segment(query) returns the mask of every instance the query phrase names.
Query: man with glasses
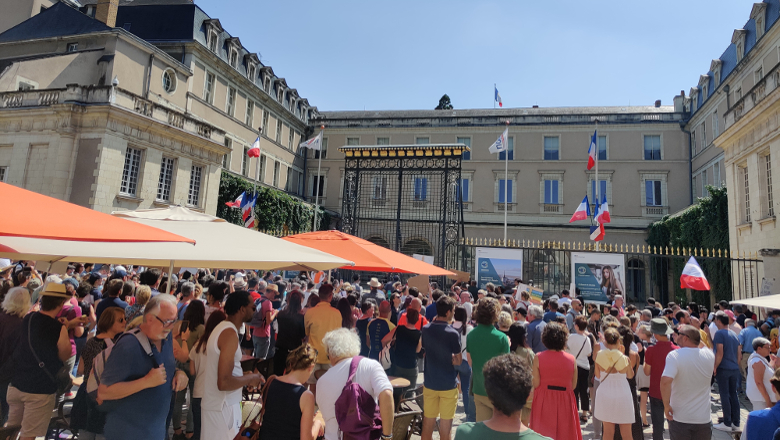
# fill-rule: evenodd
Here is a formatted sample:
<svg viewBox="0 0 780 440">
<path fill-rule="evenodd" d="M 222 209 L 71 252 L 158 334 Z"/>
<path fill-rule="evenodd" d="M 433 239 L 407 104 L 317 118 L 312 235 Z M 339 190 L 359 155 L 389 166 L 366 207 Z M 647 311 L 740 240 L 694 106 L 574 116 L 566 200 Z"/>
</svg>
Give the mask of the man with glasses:
<svg viewBox="0 0 780 440">
<path fill-rule="evenodd" d="M 670 352 L 667 357 L 660 383 L 661 392 L 663 397 L 664 413 L 669 423 L 671 439 L 700 440 L 707 440 L 711 439 L 710 383 L 715 363 L 715 354 L 707 348 L 698 348 L 701 342 L 699 330 L 691 325 L 682 325 L 678 328 L 677 341 L 681 348 Z"/>
<path fill-rule="evenodd" d="M 105 437 L 114 440 L 127 440 L 143 438 L 154 439 L 162 439 L 166 437 L 166 420 L 171 402 L 172 393 L 185 389 L 188 384 L 188 378 L 184 371 L 177 370 L 173 353 L 172 338 L 172 330 L 176 321 L 176 312 L 177 300 L 172 295 L 160 294 L 149 301 L 146 306 L 139 334 L 135 337 L 122 337 L 114 345 L 105 365 L 98 391 L 98 400 L 103 403 L 108 412 L 105 426 Z M 148 339 L 148 348 L 141 343 Z"/>
</svg>

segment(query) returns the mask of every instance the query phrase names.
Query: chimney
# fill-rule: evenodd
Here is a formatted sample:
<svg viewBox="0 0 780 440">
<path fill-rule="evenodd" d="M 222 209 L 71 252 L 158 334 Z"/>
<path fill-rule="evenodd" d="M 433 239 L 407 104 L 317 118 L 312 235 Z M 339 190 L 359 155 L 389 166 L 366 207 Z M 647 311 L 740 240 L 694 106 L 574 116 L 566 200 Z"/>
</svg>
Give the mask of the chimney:
<svg viewBox="0 0 780 440">
<path fill-rule="evenodd" d="M 98 0 L 96 8 L 95 17 L 98 20 L 104 23 L 111 28 L 115 27 L 116 23 L 116 19 L 119 2 L 119 0 Z"/>
<path fill-rule="evenodd" d="M 657 108 L 661 106 L 661 100 L 656 100 L 655 103 L 655 107 Z"/>
</svg>

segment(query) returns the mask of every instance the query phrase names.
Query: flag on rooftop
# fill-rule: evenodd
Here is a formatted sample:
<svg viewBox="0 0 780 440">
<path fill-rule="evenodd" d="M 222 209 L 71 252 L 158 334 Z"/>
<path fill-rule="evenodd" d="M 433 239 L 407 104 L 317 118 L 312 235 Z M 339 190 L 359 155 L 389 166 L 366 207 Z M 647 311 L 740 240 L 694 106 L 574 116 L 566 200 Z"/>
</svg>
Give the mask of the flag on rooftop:
<svg viewBox="0 0 780 440">
<path fill-rule="evenodd" d="M 245 197 L 245 192 L 243 192 L 232 202 L 228 202 L 224 203 L 229 207 L 234 208 L 240 208 L 244 197 Z"/>
<path fill-rule="evenodd" d="M 692 255 L 686 264 L 683 270 L 680 278 L 681 288 L 690 288 L 694 290 L 710 290 L 710 286 L 701 268 L 695 258 Z"/>
<path fill-rule="evenodd" d="M 588 152 L 588 159 L 587 170 L 591 170 L 596 164 L 598 153 L 597 139 L 598 139 L 597 135 L 597 131 L 594 131 L 594 135 L 592 136 Z"/>
<path fill-rule="evenodd" d="M 255 157 L 255 158 L 260 156 L 260 140 L 259 135 L 256 140 L 253 144 L 251 148 L 247 151 L 247 154 L 249 158 Z"/>
<path fill-rule="evenodd" d="M 489 148 L 490 153 L 498 153 L 503 152 L 507 150 L 508 127 Z"/>
<path fill-rule="evenodd" d="M 571 218 L 569 223 L 580 220 L 584 220 L 590 217 L 590 207 L 588 201 L 587 195 L 586 195 Z"/>
<path fill-rule="evenodd" d="M 322 146 L 322 135 L 323 137 L 322 130 L 317 136 L 306 141 L 301 143 L 298 148 L 308 148 L 312 150 L 317 150 L 317 151 L 321 150 Z"/>
<path fill-rule="evenodd" d="M 496 87 L 494 86 L 495 93 L 494 94 L 494 100 L 497 104 L 498 102 L 499 107 L 502 107 L 502 100 L 500 95 Z"/>
</svg>

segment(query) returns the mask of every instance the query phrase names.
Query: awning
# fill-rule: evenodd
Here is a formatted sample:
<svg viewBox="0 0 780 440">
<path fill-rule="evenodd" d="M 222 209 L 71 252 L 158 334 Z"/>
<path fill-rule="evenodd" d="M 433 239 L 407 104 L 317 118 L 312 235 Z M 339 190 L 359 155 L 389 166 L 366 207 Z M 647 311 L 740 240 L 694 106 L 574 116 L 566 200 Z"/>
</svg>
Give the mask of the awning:
<svg viewBox="0 0 780 440">
<path fill-rule="evenodd" d="M 439 276 L 447 276 L 454 275 L 454 273 L 375 244 L 368 241 L 339 231 L 333 230 L 329 231 L 320 231 L 287 236 L 283 240 L 327 252 L 340 257 L 354 261 L 355 265 L 351 267 L 342 267 L 346 269 L 364 271 L 406 273 Z"/>
<path fill-rule="evenodd" d="M 122 219 L 97 211 L 27 190 L 5 183 L 0 183 L 0 199 L 3 203 L 4 207 L 0 220 L 0 237 L 22 237 L 43 239 L 94 242 L 184 242 L 194 244 L 194 240 L 162 230 Z M 1 239 L 0 244 L 6 244 Z"/>
</svg>

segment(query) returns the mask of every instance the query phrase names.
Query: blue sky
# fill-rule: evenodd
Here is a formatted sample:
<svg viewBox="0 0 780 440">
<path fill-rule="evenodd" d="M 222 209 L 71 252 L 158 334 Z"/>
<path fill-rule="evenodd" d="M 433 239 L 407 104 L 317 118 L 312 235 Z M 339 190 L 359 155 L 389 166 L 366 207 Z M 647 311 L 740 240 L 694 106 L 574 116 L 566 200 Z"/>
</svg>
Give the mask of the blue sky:
<svg viewBox="0 0 780 440">
<path fill-rule="evenodd" d="M 689 90 L 730 43 L 734 28 L 741 28 L 748 19 L 754 0 L 657 0 L 646 2 L 630 0 L 530 0 L 498 1 L 426 0 L 364 1 L 344 0 L 314 1 L 195 0 L 205 12 L 216 19 L 249 50 L 260 53 L 262 61 L 320 110 L 352 110 L 433 109 L 444 92 L 449 95 L 455 108 L 491 108 L 495 82 L 506 107 L 616 105 L 651 105 L 657 98 L 670 105 L 675 94 Z"/>
</svg>

